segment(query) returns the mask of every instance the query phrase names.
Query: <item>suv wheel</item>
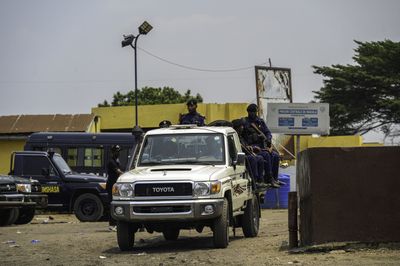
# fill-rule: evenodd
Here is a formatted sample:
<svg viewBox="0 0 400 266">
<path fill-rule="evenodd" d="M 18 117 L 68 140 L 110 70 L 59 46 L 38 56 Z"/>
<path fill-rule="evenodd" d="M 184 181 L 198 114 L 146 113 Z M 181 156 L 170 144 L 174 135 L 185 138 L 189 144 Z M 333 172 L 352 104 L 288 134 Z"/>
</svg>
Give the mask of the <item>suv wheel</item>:
<svg viewBox="0 0 400 266">
<path fill-rule="evenodd" d="M 259 228 L 259 224 L 260 214 L 259 216 L 260 206 L 257 197 L 254 195 L 252 199 L 248 201 L 247 206 L 242 217 L 242 226 L 243 234 L 247 237 L 256 237 L 258 234 Z"/>
<path fill-rule="evenodd" d="M 224 199 L 222 215 L 216 219 L 214 220 L 213 227 L 213 236 L 214 246 L 217 248 L 225 248 L 228 246 L 229 242 L 229 205 L 228 201 L 225 197 Z"/>
<path fill-rule="evenodd" d="M 13 224 L 17 219 L 19 215 L 19 209 L 17 208 L 11 208 L 7 209 L 4 209 L 0 210 L 0 226 L 5 226 Z"/>
<path fill-rule="evenodd" d="M 17 219 L 15 223 L 16 224 L 26 224 L 31 222 L 34 217 L 35 213 L 35 208 L 24 207 L 20 209 L 18 218 Z"/>
<path fill-rule="evenodd" d="M 103 216 L 104 208 L 104 207 L 100 199 L 97 195 L 90 193 L 86 193 L 81 195 L 75 200 L 74 207 L 74 212 L 76 216 L 80 221 L 85 222 L 90 222 L 97 221 Z"/>
<path fill-rule="evenodd" d="M 171 229 L 163 231 L 163 235 L 166 240 L 170 240 L 172 241 L 177 240 L 179 235 L 180 231 L 181 230 L 177 229 L 173 228 L 175 229 Z"/>
<path fill-rule="evenodd" d="M 119 247 L 121 251 L 125 251 L 132 250 L 134 245 L 134 240 L 137 229 L 136 225 L 131 223 L 120 221 L 118 221 L 117 226 L 117 239 Z"/>
</svg>

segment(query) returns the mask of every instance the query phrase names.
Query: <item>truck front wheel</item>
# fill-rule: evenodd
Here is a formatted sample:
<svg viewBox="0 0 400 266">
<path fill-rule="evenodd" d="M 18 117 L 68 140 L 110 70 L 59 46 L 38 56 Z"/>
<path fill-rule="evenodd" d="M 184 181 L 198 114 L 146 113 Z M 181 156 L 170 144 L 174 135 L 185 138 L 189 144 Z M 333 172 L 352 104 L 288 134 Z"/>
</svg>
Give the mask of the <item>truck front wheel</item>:
<svg viewBox="0 0 400 266">
<path fill-rule="evenodd" d="M 0 209 L 0 226 L 5 226 L 13 224 L 17 219 L 19 215 L 19 209 L 17 208 L 10 208 L 8 209 Z"/>
<path fill-rule="evenodd" d="M 31 222 L 34 217 L 35 213 L 35 208 L 29 207 L 24 207 L 20 209 L 18 218 L 17 219 L 15 223 L 16 224 L 27 224 Z"/>
<path fill-rule="evenodd" d="M 117 226 L 117 239 L 119 247 L 121 251 L 126 251 L 131 250 L 133 249 L 134 243 L 135 234 L 137 230 L 137 226 L 134 224 L 128 222 L 118 221 Z"/>
<path fill-rule="evenodd" d="M 214 246 L 217 248 L 225 248 L 228 246 L 229 242 L 229 205 L 228 201 L 225 197 L 224 199 L 223 208 L 221 216 L 214 220 L 213 229 L 213 236 Z"/>
<path fill-rule="evenodd" d="M 163 235 L 166 240 L 170 240 L 172 241 L 177 240 L 179 235 L 180 231 L 179 229 L 171 229 L 163 231 Z"/>
<path fill-rule="evenodd" d="M 259 218 L 260 220 L 259 209 L 260 207 L 259 202 L 256 196 L 254 195 L 252 199 L 247 202 L 247 206 L 242 217 L 242 229 L 245 236 L 246 237 L 255 237 L 258 235 L 259 227 Z"/>
<path fill-rule="evenodd" d="M 85 222 L 92 222 L 97 221 L 103 216 L 104 208 L 104 207 L 100 199 L 97 195 L 90 193 L 86 193 L 81 195 L 75 200 L 74 207 L 74 212 L 76 216 L 80 221 Z"/>
</svg>

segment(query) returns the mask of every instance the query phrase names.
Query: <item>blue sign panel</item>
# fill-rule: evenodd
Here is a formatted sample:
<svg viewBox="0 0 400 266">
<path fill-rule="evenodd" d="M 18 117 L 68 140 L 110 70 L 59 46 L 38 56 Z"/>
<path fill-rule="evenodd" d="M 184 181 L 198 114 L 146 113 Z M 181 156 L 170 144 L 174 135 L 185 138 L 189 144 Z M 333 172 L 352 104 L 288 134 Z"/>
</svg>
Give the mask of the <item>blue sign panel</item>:
<svg viewBox="0 0 400 266">
<path fill-rule="evenodd" d="M 305 127 L 318 127 L 318 118 L 303 118 L 302 121 L 302 126 Z"/>
<path fill-rule="evenodd" d="M 288 117 L 279 117 L 279 121 L 278 122 L 279 126 L 289 127 L 290 126 L 294 126 L 294 118 Z"/>
</svg>

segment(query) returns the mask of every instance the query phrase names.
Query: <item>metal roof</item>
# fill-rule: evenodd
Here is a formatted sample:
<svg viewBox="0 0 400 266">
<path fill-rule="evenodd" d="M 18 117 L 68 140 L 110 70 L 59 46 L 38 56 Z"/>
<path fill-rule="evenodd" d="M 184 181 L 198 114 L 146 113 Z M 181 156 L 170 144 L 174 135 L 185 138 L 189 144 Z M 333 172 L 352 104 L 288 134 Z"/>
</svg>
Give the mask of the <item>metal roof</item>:
<svg viewBox="0 0 400 266">
<path fill-rule="evenodd" d="M 73 115 L 69 114 L 57 114 L 53 115 L 20 115 L 4 116 L 0 116 L 0 134 L 18 134 L 38 132 L 45 132 L 49 131 L 56 132 L 87 132 L 95 116 L 94 114 L 77 114 Z"/>
</svg>

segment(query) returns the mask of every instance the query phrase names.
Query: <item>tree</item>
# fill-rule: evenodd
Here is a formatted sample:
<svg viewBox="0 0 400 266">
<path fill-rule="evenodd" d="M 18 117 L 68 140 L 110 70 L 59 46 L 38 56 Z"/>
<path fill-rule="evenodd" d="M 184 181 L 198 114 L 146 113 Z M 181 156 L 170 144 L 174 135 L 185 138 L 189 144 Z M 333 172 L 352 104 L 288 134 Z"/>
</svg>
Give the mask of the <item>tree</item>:
<svg viewBox="0 0 400 266">
<path fill-rule="evenodd" d="M 313 97 L 318 101 L 330 104 L 331 132 L 332 135 L 349 135 L 358 134 L 362 135 L 372 130 L 380 130 L 387 136 L 400 135 L 399 129 L 400 123 L 400 42 L 395 42 L 388 40 L 375 42 L 366 42 L 354 41 L 358 46 L 355 50 L 355 56 L 352 57 L 356 65 L 333 65 L 330 67 L 325 67 L 313 66 L 314 73 L 323 75 L 323 86 L 320 91 L 313 91 L 317 95 Z"/>
<path fill-rule="evenodd" d="M 192 96 L 190 90 L 187 90 L 183 95 L 174 89 L 169 87 L 157 88 L 149 87 L 145 87 L 138 91 L 138 105 L 166 104 L 183 103 L 187 101 L 192 98 L 196 99 L 199 102 L 203 102 L 203 98 L 200 94 L 196 94 L 196 96 Z M 123 94 L 118 91 L 113 95 L 113 99 L 110 105 L 105 99 L 103 103 L 98 103 L 98 107 L 121 106 L 135 105 L 135 94 L 132 90 L 124 94 Z"/>
</svg>

